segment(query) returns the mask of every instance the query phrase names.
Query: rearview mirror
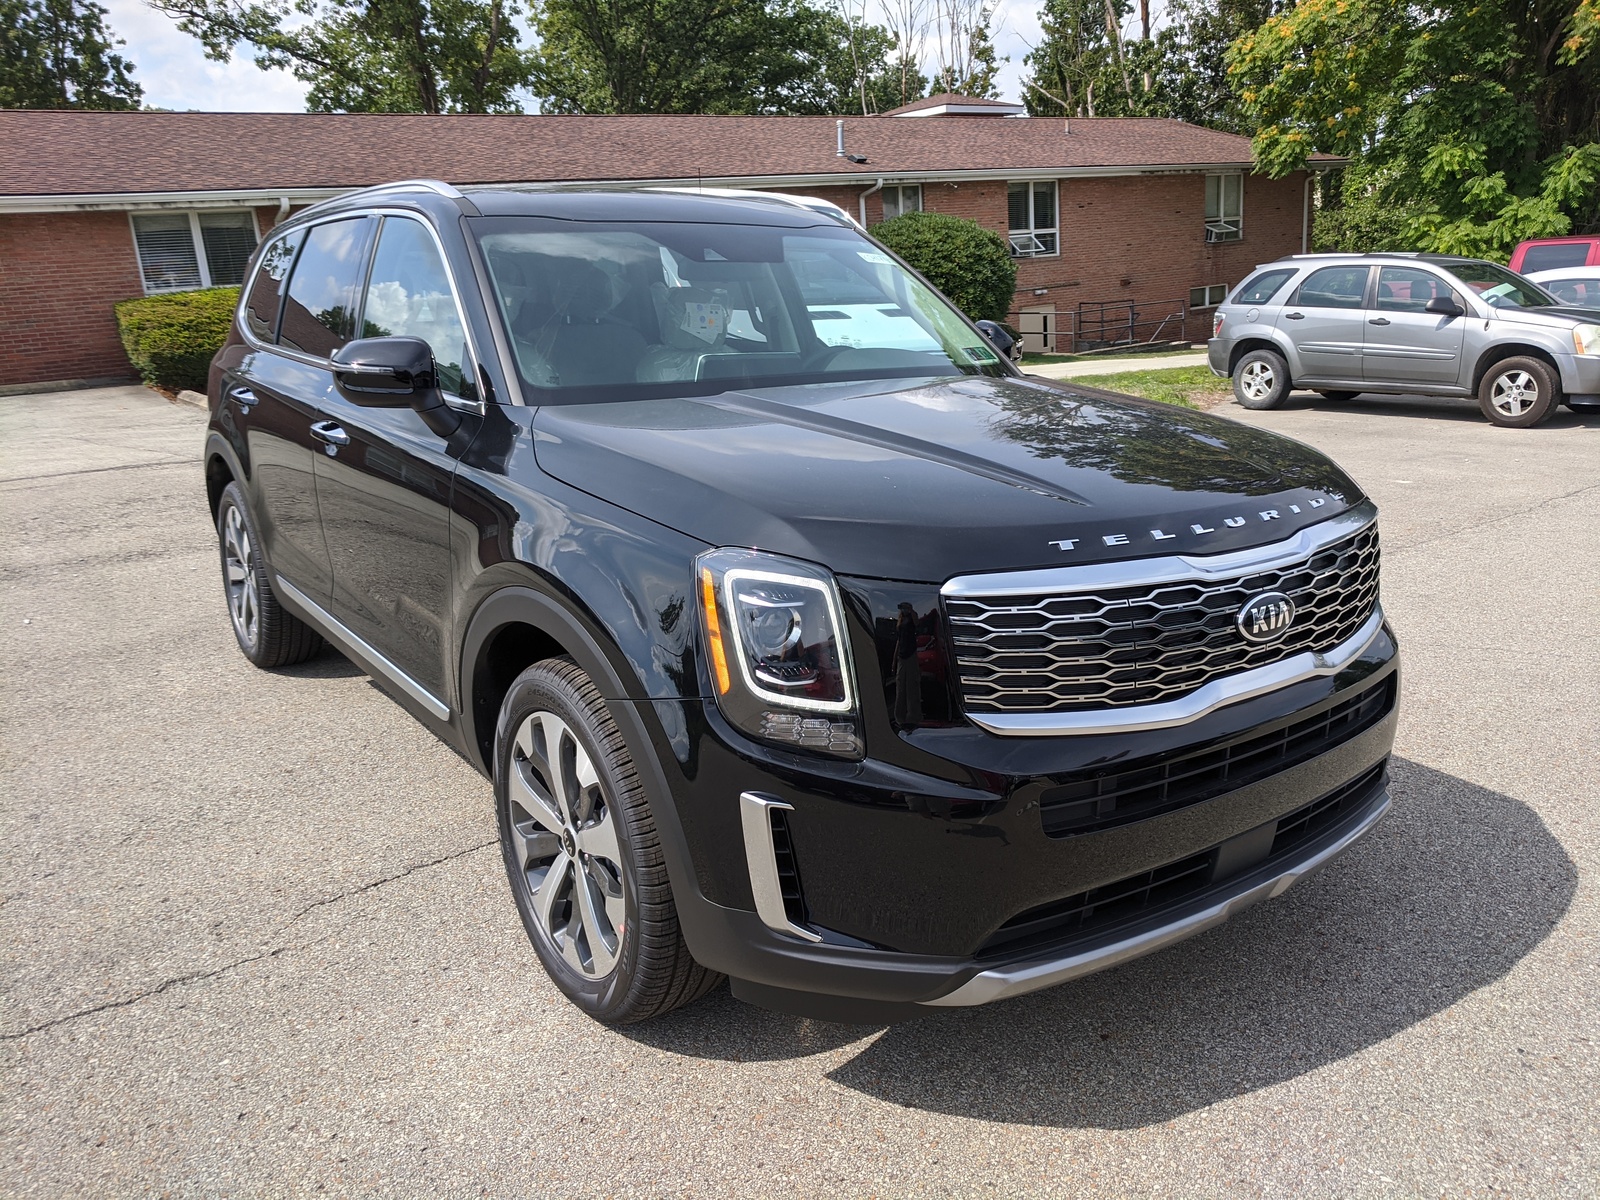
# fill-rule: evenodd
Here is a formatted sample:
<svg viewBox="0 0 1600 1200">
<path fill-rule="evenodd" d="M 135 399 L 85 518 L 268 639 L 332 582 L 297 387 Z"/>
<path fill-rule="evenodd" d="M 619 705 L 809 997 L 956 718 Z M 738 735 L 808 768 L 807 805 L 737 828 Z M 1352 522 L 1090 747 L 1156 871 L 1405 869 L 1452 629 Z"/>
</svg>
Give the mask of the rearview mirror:
<svg viewBox="0 0 1600 1200">
<path fill-rule="evenodd" d="M 1451 317 L 1458 317 L 1464 315 L 1465 310 L 1450 297 L 1435 297 L 1427 301 L 1424 309 L 1427 313 Z"/>
<path fill-rule="evenodd" d="M 433 354 L 428 343 L 421 338 L 396 336 L 360 339 L 349 342 L 334 353 L 331 363 L 335 384 L 340 394 L 351 403 L 364 407 L 389 408 L 412 407 L 433 432 L 446 438 L 460 425 L 459 415 L 445 405 L 439 386 Z"/>
</svg>

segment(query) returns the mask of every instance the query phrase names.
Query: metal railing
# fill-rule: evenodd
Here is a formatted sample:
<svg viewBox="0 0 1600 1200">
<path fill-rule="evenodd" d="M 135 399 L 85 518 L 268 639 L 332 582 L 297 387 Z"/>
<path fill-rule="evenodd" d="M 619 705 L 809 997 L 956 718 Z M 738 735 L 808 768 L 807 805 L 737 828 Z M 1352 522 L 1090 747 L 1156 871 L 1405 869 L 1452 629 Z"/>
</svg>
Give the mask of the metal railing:
<svg viewBox="0 0 1600 1200">
<path fill-rule="evenodd" d="M 1144 345 L 1153 346 L 1188 340 L 1189 309 L 1186 299 L 1154 301 L 1084 301 L 1067 310 L 1012 310 L 1006 321 L 1022 335 L 1025 353 L 1092 353 Z"/>
</svg>

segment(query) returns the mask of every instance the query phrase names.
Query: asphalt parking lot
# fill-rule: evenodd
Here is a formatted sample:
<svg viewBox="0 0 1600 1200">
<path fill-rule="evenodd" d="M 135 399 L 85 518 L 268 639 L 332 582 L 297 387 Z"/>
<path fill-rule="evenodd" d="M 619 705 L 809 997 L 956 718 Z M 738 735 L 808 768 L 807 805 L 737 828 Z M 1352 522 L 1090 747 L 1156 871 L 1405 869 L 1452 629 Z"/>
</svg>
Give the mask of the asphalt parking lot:
<svg viewBox="0 0 1600 1200">
<path fill-rule="evenodd" d="M 254 671 L 232 645 L 197 460 L 204 415 L 135 388 L 0 399 L 0 865 L 4 987 L 0 991 L 0 1195 L 752 1195 L 1595 1196 L 1600 1183 L 1600 416 L 1561 415 L 1535 431 L 1493 429 L 1465 401 L 1296 399 L 1279 412 L 1218 411 L 1311 442 L 1347 466 L 1383 507 L 1386 607 L 1401 639 L 1406 670 L 1391 819 L 1330 869 L 1218 930 L 1125 967 L 1024 999 L 888 1028 L 828 1025 L 759 1012 L 721 992 L 651 1025 L 610 1031 L 569 1007 L 539 971 L 506 891 L 486 783 L 335 653 L 278 674 Z"/>
</svg>

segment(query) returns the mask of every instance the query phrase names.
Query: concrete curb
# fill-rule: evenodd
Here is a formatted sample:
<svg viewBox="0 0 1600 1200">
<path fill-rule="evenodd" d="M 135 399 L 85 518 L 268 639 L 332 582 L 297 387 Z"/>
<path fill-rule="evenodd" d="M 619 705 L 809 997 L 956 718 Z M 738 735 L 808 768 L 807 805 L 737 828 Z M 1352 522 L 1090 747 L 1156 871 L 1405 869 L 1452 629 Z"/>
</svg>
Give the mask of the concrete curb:
<svg viewBox="0 0 1600 1200">
<path fill-rule="evenodd" d="M 209 410 L 209 401 L 205 395 L 192 390 L 179 390 L 175 398 L 177 402 L 192 406 L 204 410 Z"/>
</svg>

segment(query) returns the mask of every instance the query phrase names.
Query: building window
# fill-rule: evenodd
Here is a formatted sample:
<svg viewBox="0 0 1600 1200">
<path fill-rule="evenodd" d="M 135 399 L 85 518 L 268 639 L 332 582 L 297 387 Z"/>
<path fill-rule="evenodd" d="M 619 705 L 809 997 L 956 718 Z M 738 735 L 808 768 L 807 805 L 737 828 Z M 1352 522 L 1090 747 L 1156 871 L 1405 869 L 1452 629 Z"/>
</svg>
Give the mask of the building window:
<svg viewBox="0 0 1600 1200">
<path fill-rule="evenodd" d="M 922 211 L 922 189 L 920 184 L 886 186 L 882 191 L 883 217 L 886 221 L 907 213 Z"/>
<path fill-rule="evenodd" d="M 1191 289 L 1189 296 L 1189 308 L 1196 309 L 1214 307 L 1222 303 L 1226 296 L 1228 288 L 1226 284 L 1217 284 Z"/>
<path fill-rule="evenodd" d="M 1012 183 L 1008 185 L 1009 239 L 1012 255 L 1016 257 L 1048 256 L 1058 254 L 1057 195 L 1057 182 Z"/>
<path fill-rule="evenodd" d="M 253 211 L 238 209 L 212 212 L 167 212 L 132 215 L 133 237 L 146 294 L 242 284 L 247 263 L 258 239 Z"/>
<path fill-rule="evenodd" d="M 1242 239 L 1242 173 L 1207 175 L 1205 182 L 1205 226 L 1207 243 L 1235 241 Z"/>
</svg>

